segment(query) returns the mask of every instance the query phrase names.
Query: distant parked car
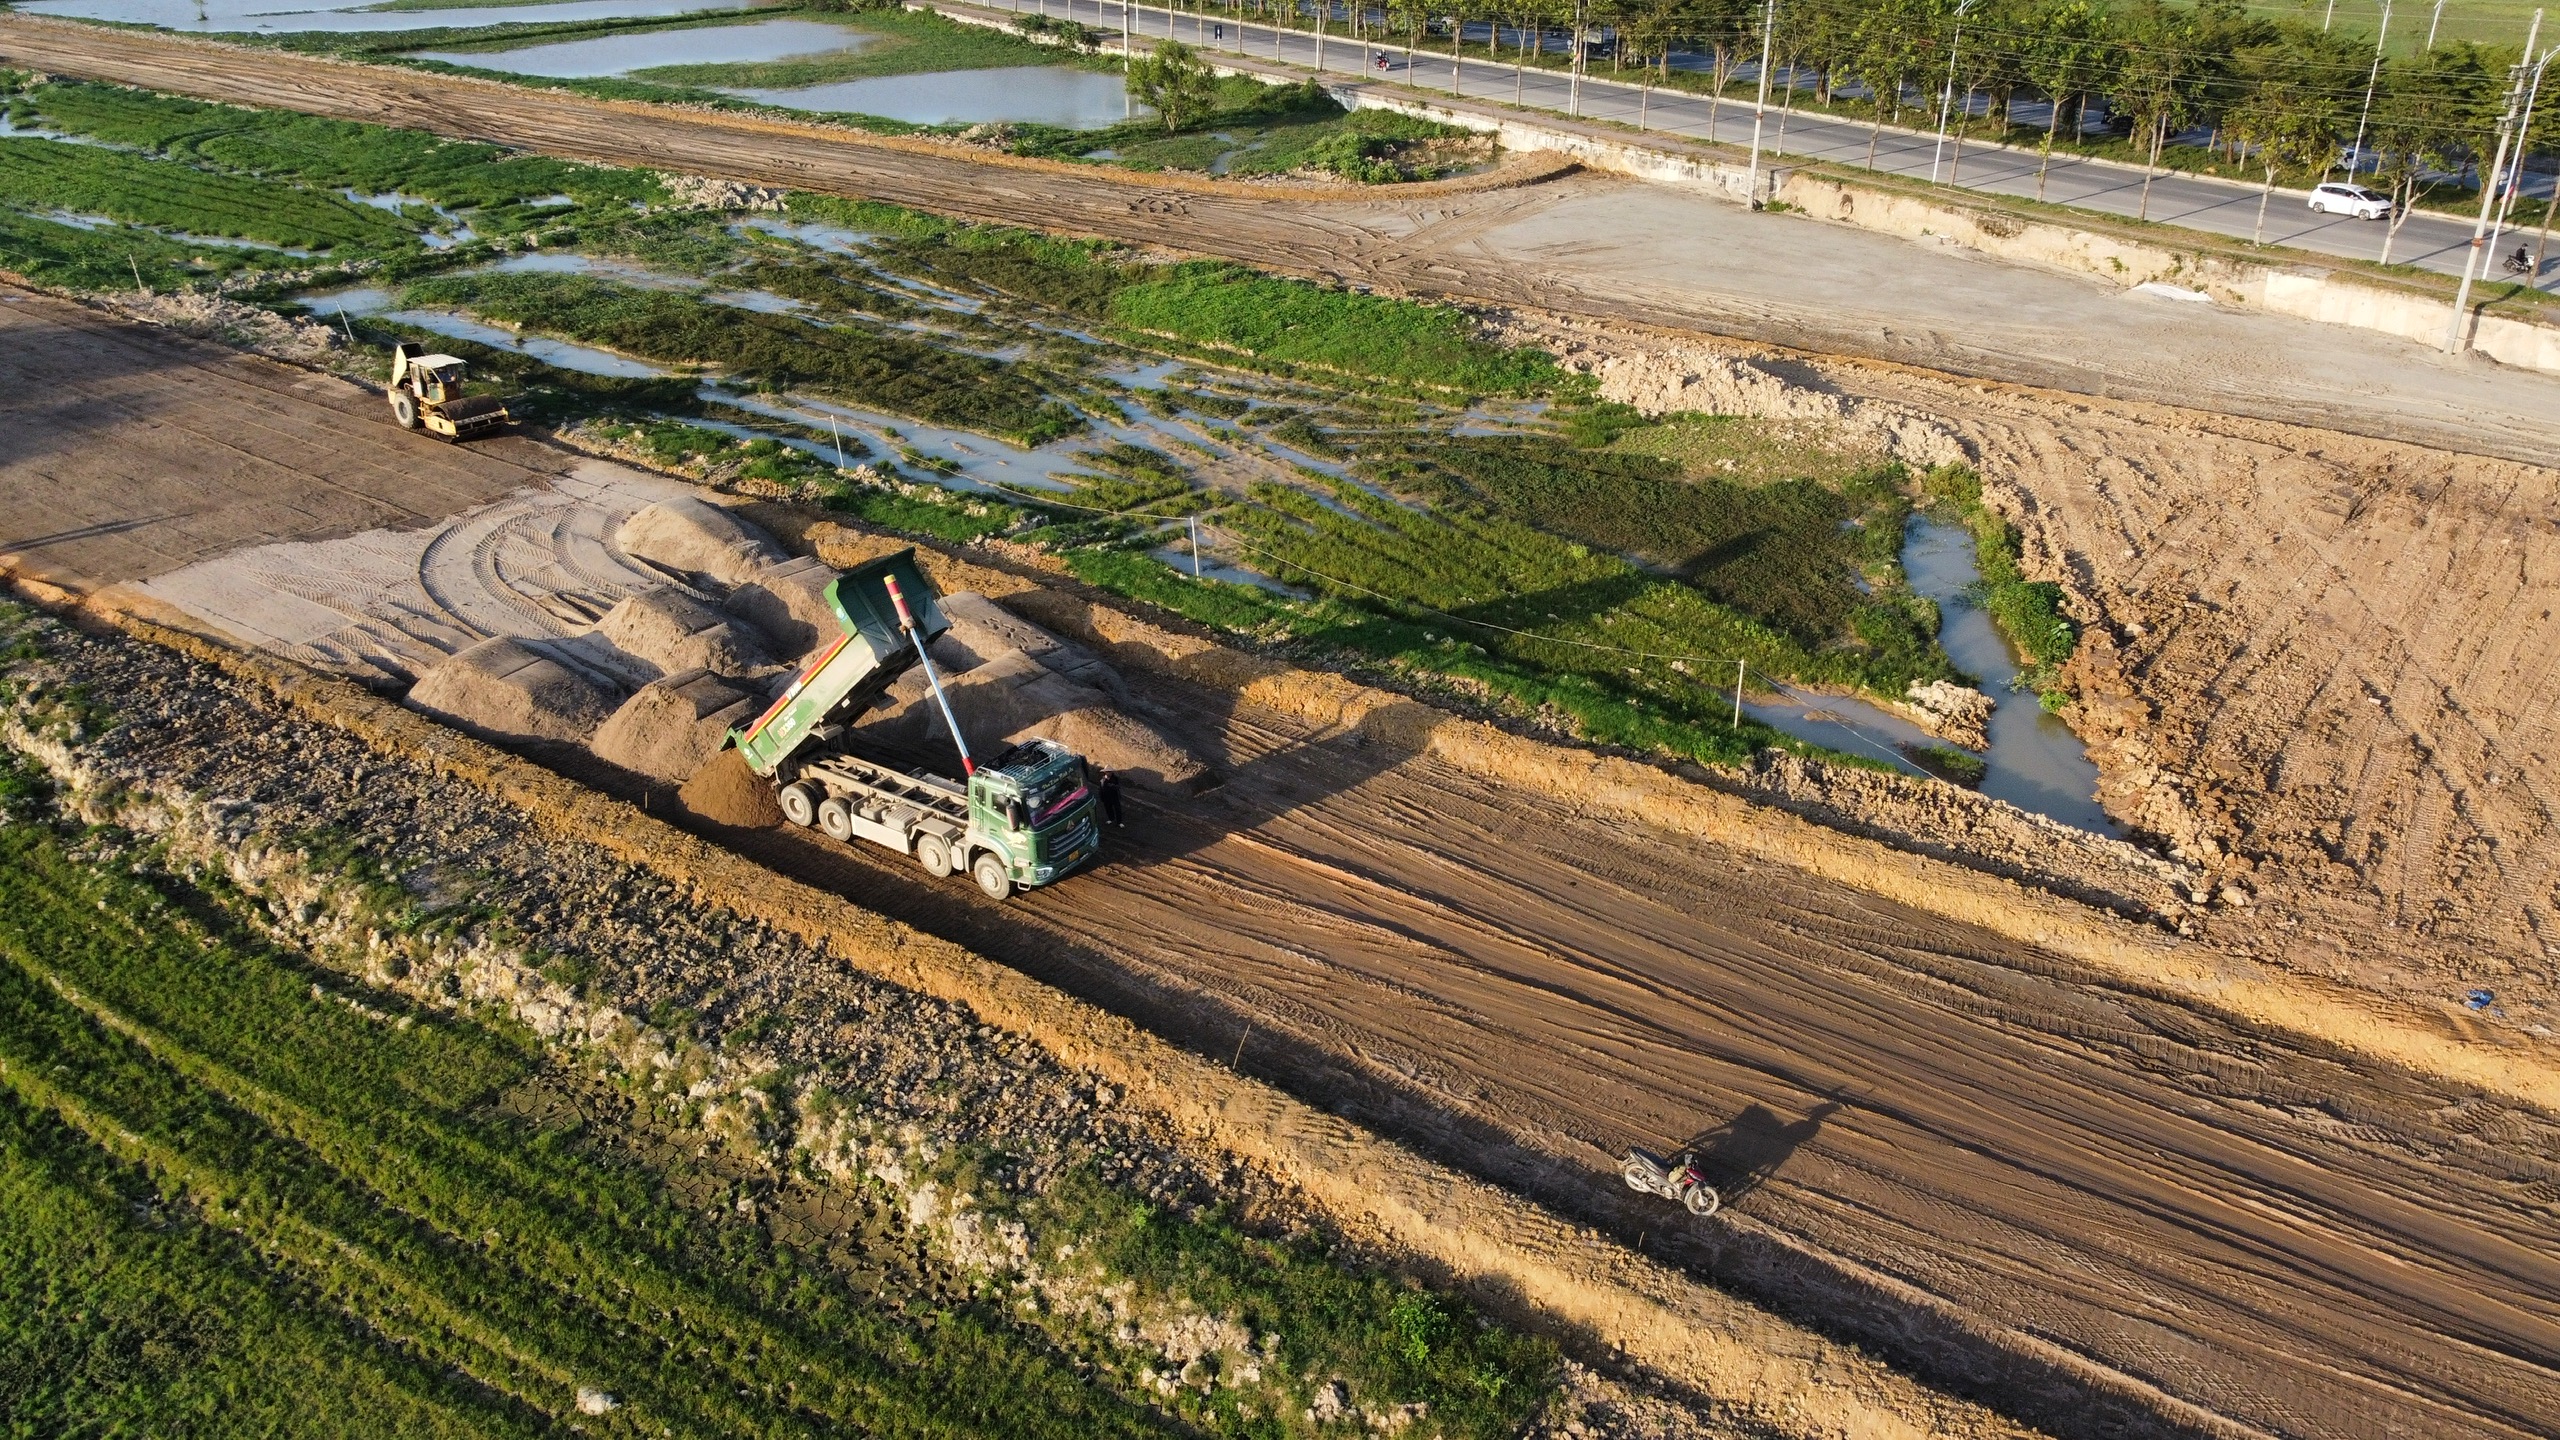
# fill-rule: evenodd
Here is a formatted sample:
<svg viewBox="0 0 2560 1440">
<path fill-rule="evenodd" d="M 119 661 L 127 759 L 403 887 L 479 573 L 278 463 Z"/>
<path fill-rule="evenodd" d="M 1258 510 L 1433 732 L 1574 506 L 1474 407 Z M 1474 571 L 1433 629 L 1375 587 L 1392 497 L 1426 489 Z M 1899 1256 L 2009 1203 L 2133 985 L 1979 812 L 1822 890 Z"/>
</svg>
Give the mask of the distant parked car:
<svg viewBox="0 0 2560 1440">
<path fill-rule="evenodd" d="M 2383 220 L 2389 217 L 2394 207 L 2390 197 L 2377 191 L 2349 183 L 2332 182 L 2318 185 L 2309 196 L 2308 207 L 2315 212 L 2347 215 L 2364 220 Z"/>
</svg>

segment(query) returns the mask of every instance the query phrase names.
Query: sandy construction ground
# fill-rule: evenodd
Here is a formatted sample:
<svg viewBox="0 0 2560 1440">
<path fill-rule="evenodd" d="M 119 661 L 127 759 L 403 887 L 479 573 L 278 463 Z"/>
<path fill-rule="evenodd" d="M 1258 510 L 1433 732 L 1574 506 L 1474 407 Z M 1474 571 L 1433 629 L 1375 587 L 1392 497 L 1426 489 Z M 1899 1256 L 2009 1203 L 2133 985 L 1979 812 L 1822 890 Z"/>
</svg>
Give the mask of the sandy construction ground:
<svg viewBox="0 0 2560 1440">
<path fill-rule="evenodd" d="M 2061 1433 L 2077 1436 L 2243 1429 L 2308 1436 L 2547 1433 L 2560 1424 L 2559 1122 L 2140 995 L 2031 948 L 1702 845 L 1575 817 L 1551 800 L 1293 723 L 1169 681 L 1132 679 L 1229 778 L 1219 792 L 1181 803 L 1143 799 L 1106 868 L 1000 909 L 889 856 L 786 831 L 740 837 L 753 855 L 1131 1014 L 1192 1046 L 1614 1230 L 1630 1242 Z M 206 437 L 248 403 L 316 458 L 299 485 L 279 466 L 244 486 L 228 449 L 164 443 L 144 479 L 198 497 L 192 530 L 243 545 L 350 535 L 383 519 L 274 520 L 335 491 L 326 474 L 485 465 L 485 489 L 453 484 L 456 517 L 575 462 L 526 442 L 458 451 L 395 430 L 358 397 L 254 359 L 208 363 L 206 349 L 40 300 L 0 307 L 21 342 L 0 350 L 6 513 L 41 510 L 64 460 L 170 424 L 175 398 L 111 424 L 51 420 L 27 356 L 117 352 L 122 376 L 180 374 Z M 1697 1140 L 1734 1196 L 1730 1218 L 1701 1227 L 1625 1196 L 1610 1172 L 1620 1146 Z M 2081 436 L 2056 401 L 2005 395 L 2013 451 Z M 174 547 L 77 553 L 84 585 L 167 575 Z M 2280 441 L 2244 428 L 2236 455 L 2280 453 Z M 116 525 L 114 495 L 97 492 L 88 523 Z M 1992 408 L 1957 422 L 1993 439 Z M 2095 428 L 2081 444 L 2135 446 Z"/>
</svg>

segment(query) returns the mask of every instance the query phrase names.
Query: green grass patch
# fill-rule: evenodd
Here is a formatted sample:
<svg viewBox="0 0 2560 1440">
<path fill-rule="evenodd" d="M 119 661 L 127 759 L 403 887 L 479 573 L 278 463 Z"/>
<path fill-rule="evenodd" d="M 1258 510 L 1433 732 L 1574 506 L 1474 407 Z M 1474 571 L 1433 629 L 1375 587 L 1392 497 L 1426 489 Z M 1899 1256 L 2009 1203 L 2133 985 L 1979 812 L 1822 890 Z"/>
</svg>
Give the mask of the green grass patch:
<svg viewBox="0 0 2560 1440">
<path fill-rule="evenodd" d="M 36 210 L 51 209 L 110 217 L 126 223 L 319 251 L 388 252 L 415 246 L 416 227 L 389 213 L 289 184 L 200 169 L 184 163 L 109 148 L 30 138 L 0 138 L 0 203 Z"/>
<path fill-rule="evenodd" d="M 1562 377 L 1549 358 L 1539 352 L 1509 349 L 1476 338 L 1470 318 L 1454 308 L 1365 295 L 1267 276 L 1235 265 L 1203 261 L 1166 267 L 1117 290 L 1110 298 L 1109 317 L 1128 328 L 1290 369 L 1299 367 L 1469 394 L 1531 394 L 1550 388 Z"/>
<path fill-rule="evenodd" d="M 1312 1241 L 1271 1241 L 1247 1234 L 1214 1213 L 1187 1221 L 1076 1173 L 1030 1207 L 1052 1232 L 1074 1234 L 1080 1253 L 1157 1294 L 1181 1297 L 1211 1314 L 1232 1316 L 1262 1334 L 1279 1336 L 1277 1362 L 1302 1375 L 1300 1400 L 1324 1377 L 1341 1377 L 1366 1408 L 1426 1405 L 1429 1428 L 1444 1436 L 1489 1440 L 1518 1434 L 1551 1392 L 1560 1359 L 1552 1344 L 1483 1322 L 1471 1306 L 1375 1274 L 1347 1270 Z M 1195 1405 L 1193 1418 L 1217 1433 L 1249 1433 L 1255 1426 L 1238 1414 L 1233 1392 Z"/>
<path fill-rule="evenodd" d="M 1038 445 L 1081 429 L 1081 416 L 1055 400 L 1017 366 L 948 350 L 899 333 L 852 326 L 816 326 L 795 317 L 745 311 L 689 296 L 571 275 L 523 273 L 447 276 L 409 286 L 403 304 L 462 308 L 498 320 L 668 363 L 717 365 L 744 380 L 812 388 L 859 404 Z"/>
<path fill-rule="evenodd" d="M 88 292 L 132 291 L 138 278 L 156 291 L 166 291 L 288 260 L 279 254 L 212 246 L 191 246 L 146 229 L 116 226 L 93 230 L 66 225 L 0 208 L 0 266 L 41 285 Z"/>
<path fill-rule="evenodd" d="M 306 1433 L 504 1433 L 572 1422 L 580 1383 L 612 1392 L 629 1433 L 1106 1436 L 1161 1432 L 1141 1407 L 1085 1380 L 1044 1341 L 966 1303 L 886 1306 L 772 1241 L 758 1224 L 692 1210 L 668 1194 L 661 1175 L 509 1116 L 495 1102 L 538 1071 L 536 1051 L 511 1033 L 410 1010 L 393 996 L 363 993 L 239 931 L 216 905 L 178 883 L 79 862 L 39 824 L 0 830 L 0 1045 L 16 1136 L 60 1122 L 40 1143 L 74 1153 L 53 1174 L 105 1171 L 64 1129 L 135 1167 L 127 1179 L 159 1211 L 196 1214 L 236 1239 L 204 1237 L 196 1270 L 255 1269 L 233 1291 L 327 1296 L 275 1335 L 229 1336 L 253 1352 L 225 1368 L 222 1342 L 164 1346 L 169 1382 L 214 1400 L 226 1375 L 272 1390 L 237 1410 L 241 1420 L 274 1419 L 284 1396 L 302 1401 Z M 39 1413 L 72 1411 L 86 1421 L 118 1397 L 78 1365 L 100 1345 L 147 1348 L 150 1311 L 121 1303 L 96 1316 L 57 1298 L 34 1318 L 53 1363 L 9 1375 Z M 59 1252 L 47 1261 L 99 1286 L 105 1258 Z M 458 1423 L 412 1427 L 443 1399 Z M 234 1433 L 232 1415 L 208 1404 L 211 1433 Z M 475 1423 L 516 1413 L 532 1424 Z M 361 1387 L 332 1397 L 333 1378 Z"/>
<path fill-rule="evenodd" d="M 57 81 L 27 92 L 21 102 L 52 128 L 242 176 L 254 176 L 328 190 L 342 187 L 373 195 L 399 193 L 453 208 L 489 209 L 564 194 L 581 203 L 620 206 L 663 198 L 655 177 L 646 172 L 584 165 L 411 131 L 274 110 L 254 110 L 84 82 Z M 369 207 L 349 206 L 390 225 L 395 218 Z M 482 216 L 474 221 L 483 231 L 511 228 Z"/>
</svg>

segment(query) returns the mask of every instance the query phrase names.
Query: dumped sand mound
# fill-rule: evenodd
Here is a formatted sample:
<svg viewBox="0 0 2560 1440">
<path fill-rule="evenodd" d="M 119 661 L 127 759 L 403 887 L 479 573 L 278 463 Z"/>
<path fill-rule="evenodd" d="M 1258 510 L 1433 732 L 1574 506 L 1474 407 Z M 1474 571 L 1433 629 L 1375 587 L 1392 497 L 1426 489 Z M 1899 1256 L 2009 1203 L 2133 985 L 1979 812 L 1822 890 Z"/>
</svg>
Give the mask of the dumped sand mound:
<svg viewBox="0 0 2560 1440">
<path fill-rule="evenodd" d="M 1045 667 L 1077 683 L 1108 692 L 1116 700 L 1126 702 L 1127 692 L 1119 673 L 1090 651 L 1004 610 L 974 590 L 944 594 L 939 603 L 950 629 L 933 647 L 937 663 L 943 662 L 947 651 L 966 660 L 952 665 L 955 670 L 974 668 L 1010 651 L 1024 652 Z"/>
<path fill-rule="evenodd" d="M 706 604 L 670 587 L 638 593 L 618 603 L 597 622 L 593 633 L 613 646 L 620 654 L 668 677 L 700 669 L 727 676 L 749 676 L 768 669 L 775 663 L 761 638 Z"/>
<path fill-rule="evenodd" d="M 719 507 L 691 497 L 677 497 L 651 504 L 632 515 L 616 532 L 615 542 L 628 554 L 681 575 L 706 575 L 726 587 L 748 582 L 758 570 L 786 559 L 765 534 L 738 520 Z"/>
<path fill-rule="evenodd" d="M 1020 651 L 1012 649 L 961 675 L 946 677 L 945 688 L 954 715 L 973 753 L 991 753 L 1006 743 L 1039 735 L 1059 741 L 1104 768 L 1122 772 L 1130 782 L 1165 789 L 1183 789 L 1201 780 L 1206 768 L 1194 757 L 1141 721 L 1115 710 L 1104 692 L 1067 680 Z M 902 677 L 890 693 L 891 711 L 867 728 L 884 738 L 911 743 L 948 743 L 948 732 L 919 670 Z"/>
<path fill-rule="evenodd" d="M 1169 741 L 1144 722 L 1115 709 L 1096 707 L 1072 711 L 1005 737 L 1009 741 L 1041 735 L 1059 742 L 1102 768 L 1120 773 L 1128 782 L 1164 791 L 1188 792 L 1201 788 L 1207 777 L 1206 767 L 1188 752 Z"/>
<path fill-rule="evenodd" d="M 752 720 L 760 708 L 758 701 L 703 669 L 668 676 L 641 689 L 612 714 L 596 732 L 591 748 L 600 759 L 669 784 L 683 781 L 694 775 L 717 754 L 729 728 Z"/>
<path fill-rule="evenodd" d="M 470 646 L 425 671 L 407 697 L 412 706 L 439 719 L 482 734 L 508 738 L 583 742 L 612 711 L 614 697 L 575 671 L 511 638 L 495 637 Z"/>
<path fill-rule="evenodd" d="M 679 790 L 679 801 L 688 811 L 712 823 L 740 828 L 771 828 L 784 822 L 770 782 L 754 774 L 737 750 L 722 750 L 705 763 Z"/>
<path fill-rule="evenodd" d="M 840 572 L 816 558 L 803 557 L 759 568 L 741 582 L 726 600 L 727 611 L 771 638 L 782 655 L 804 656 L 822 642 L 831 642 L 842 630 L 824 593 Z"/>
</svg>

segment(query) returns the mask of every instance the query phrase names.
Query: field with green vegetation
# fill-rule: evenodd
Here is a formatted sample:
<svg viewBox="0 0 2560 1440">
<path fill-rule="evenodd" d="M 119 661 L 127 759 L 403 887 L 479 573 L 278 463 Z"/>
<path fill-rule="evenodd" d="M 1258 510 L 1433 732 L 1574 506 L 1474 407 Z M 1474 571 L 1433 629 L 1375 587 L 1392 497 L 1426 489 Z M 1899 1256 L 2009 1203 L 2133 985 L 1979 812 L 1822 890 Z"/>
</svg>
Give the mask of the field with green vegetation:
<svg viewBox="0 0 2560 1440">
<path fill-rule="evenodd" d="M 1604 743 L 1700 760 L 1734 761 L 1781 739 L 1730 714 L 1730 676 L 1737 661 L 1779 681 L 1898 698 L 1912 682 L 1956 677 L 1936 640 L 1936 608 L 1908 593 L 1895 557 L 1913 503 L 1965 504 L 1804 427 L 1694 415 L 1652 420 L 1604 403 L 1544 355 L 1492 342 L 1462 310 L 1334 289 L 1213 262 L 1152 263 L 1118 246 L 945 220 L 883 204 L 796 195 L 779 217 L 666 208 L 653 180 L 335 122 L 305 122 L 57 81 L 17 97 L 47 123 L 137 146 L 122 162 L 170 170 L 268 164 L 295 196 L 330 196 L 349 179 L 436 201 L 467 220 L 521 213 L 528 190 L 567 197 L 546 225 L 388 257 L 369 284 L 395 280 L 400 311 L 347 325 L 363 348 L 431 337 L 402 315 L 440 310 L 642 358 L 679 371 L 665 380 L 593 376 L 463 340 L 441 339 L 536 423 L 574 427 L 593 444 L 712 483 L 809 501 L 874 525 L 957 544 L 1002 537 L 1059 551 L 1088 579 L 1233 629 Z M 969 496 L 966 457 L 871 424 L 839 470 L 832 449 L 844 428 L 788 401 L 793 394 L 1024 445 L 1063 488 Z M 2024 582 L 1993 518 L 1981 521 L 1989 608 L 2050 682 L 2069 635 L 2053 588 Z M 1283 587 L 1167 586 L 1162 550 L 1196 517 L 1223 556 Z M 64 229 L 56 273 L 116 285 L 106 250 Z M 228 256 L 217 278 L 253 296 L 259 272 Z M 491 268 L 539 240 L 541 269 Z"/>
</svg>

